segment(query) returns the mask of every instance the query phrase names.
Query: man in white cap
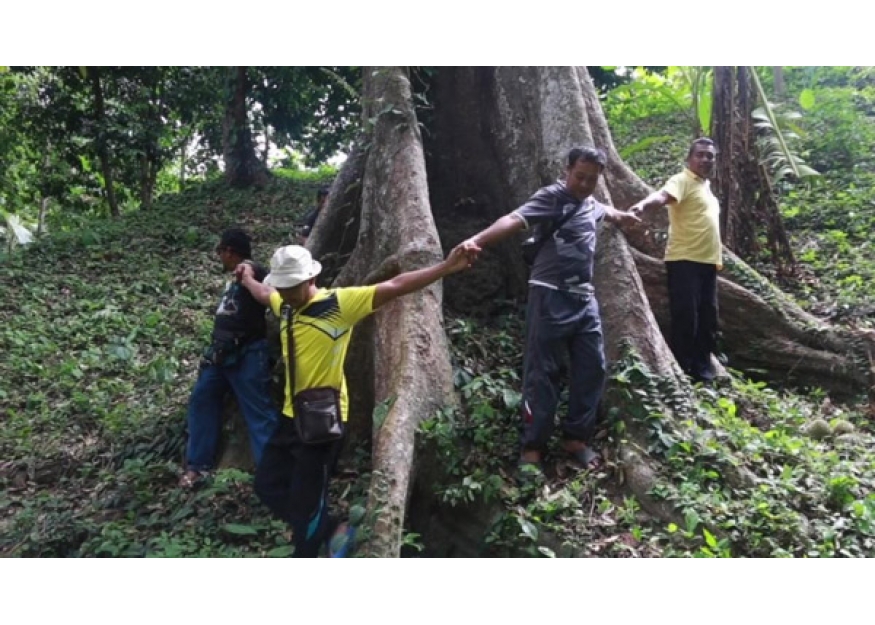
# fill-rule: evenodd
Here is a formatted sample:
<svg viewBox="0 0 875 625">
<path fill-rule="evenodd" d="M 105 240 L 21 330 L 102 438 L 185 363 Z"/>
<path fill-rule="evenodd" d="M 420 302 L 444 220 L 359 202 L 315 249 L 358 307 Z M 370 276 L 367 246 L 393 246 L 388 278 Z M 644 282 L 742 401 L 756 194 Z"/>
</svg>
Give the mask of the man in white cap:
<svg viewBox="0 0 875 625">
<path fill-rule="evenodd" d="M 346 422 L 348 409 L 347 390 L 343 365 L 354 325 L 391 300 L 418 290 L 470 266 L 469 256 L 461 247 L 454 248 L 445 260 L 430 267 L 401 274 L 389 280 L 370 286 L 329 289 L 318 288 L 315 281 L 322 268 L 305 247 L 290 245 L 277 249 L 271 260 L 270 272 L 262 284 L 257 281 L 251 268 L 245 265 L 237 268 L 241 284 L 250 291 L 255 299 L 267 306 L 280 318 L 285 305 L 292 309 L 294 392 L 290 390 L 289 375 L 286 376 L 284 415 L 266 446 L 255 476 L 255 491 L 271 511 L 292 526 L 296 557 L 316 557 L 322 545 L 335 536 L 336 549 L 329 548 L 329 555 L 344 556 L 354 532 L 326 514 L 329 475 L 340 449 L 341 440 L 317 444 L 305 444 L 296 428 L 292 394 L 319 388 L 332 388 L 338 391 L 340 418 Z M 285 363 L 289 367 L 288 318 L 281 321 L 281 338 Z"/>
</svg>

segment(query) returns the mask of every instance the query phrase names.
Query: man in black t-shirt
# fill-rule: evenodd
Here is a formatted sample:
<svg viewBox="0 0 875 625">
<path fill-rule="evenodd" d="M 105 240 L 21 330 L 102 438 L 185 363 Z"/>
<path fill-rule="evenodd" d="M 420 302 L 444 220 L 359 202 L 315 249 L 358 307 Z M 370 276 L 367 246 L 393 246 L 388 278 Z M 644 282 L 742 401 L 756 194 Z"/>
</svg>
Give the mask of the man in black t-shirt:
<svg viewBox="0 0 875 625">
<path fill-rule="evenodd" d="M 199 376 L 191 394 L 188 413 L 189 438 L 186 453 L 186 470 L 180 481 L 181 486 L 191 486 L 205 473 L 212 469 L 215 463 L 221 430 L 221 415 L 226 391 L 232 390 L 247 424 L 255 463 L 260 462 L 264 446 L 277 425 L 279 414 L 271 399 L 269 388 L 270 378 L 266 334 L 265 307 L 257 302 L 249 291 L 232 278 L 227 283 L 215 313 L 211 344 L 205 352 Z M 252 262 L 250 238 L 241 229 L 230 229 L 224 232 L 216 249 L 225 271 L 233 273 L 238 265 L 244 263 L 253 264 L 256 280 L 261 281 L 267 273 L 265 268 Z"/>
</svg>

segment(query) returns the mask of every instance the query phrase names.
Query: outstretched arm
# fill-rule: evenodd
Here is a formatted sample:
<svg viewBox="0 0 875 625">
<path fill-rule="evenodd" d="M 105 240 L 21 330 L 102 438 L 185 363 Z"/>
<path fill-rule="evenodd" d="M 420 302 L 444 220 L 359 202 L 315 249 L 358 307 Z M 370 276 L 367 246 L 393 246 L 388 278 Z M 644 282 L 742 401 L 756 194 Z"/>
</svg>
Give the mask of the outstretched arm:
<svg viewBox="0 0 875 625">
<path fill-rule="evenodd" d="M 235 270 L 235 274 L 238 280 L 252 295 L 254 299 L 264 306 L 270 306 L 270 296 L 275 290 L 274 288 L 257 281 L 254 275 L 254 271 L 252 265 L 248 263 L 241 263 Z"/>
<path fill-rule="evenodd" d="M 651 194 L 631 207 L 628 212 L 636 216 L 640 215 L 644 212 L 651 209 L 661 207 L 675 201 L 675 198 L 664 190 L 659 190 Z"/>
<path fill-rule="evenodd" d="M 400 274 L 389 280 L 377 284 L 373 301 L 373 308 L 376 309 L 398 297 L 414 292 L 423 288 L 442 278 L 467 268 L 471 266 L 472 259 L 470 253 L 466 251 L 462 244 L 451 251 L 445 260 L 435 265 L 426 268 Z"/>
<path fill-rule="evenodd" d="M 640 219 L 637 214 L 632 212 L 631 209 L 627 212 L 621 211 L 609 206 L 605 206 L 605 219 L 609 222 L 617 225 L 621 227 L 635 224 L 640 222 Z"/>
<path fill-rule="evenodd" d="M 512 213 L 504 216 L 495 221 L 492 225 L 465 241 L 461 244 L 471 261 L 474 261 L 485 246 L 498 242 L 507 238 L 513 234 L 524 229 L 526 225 L 524 221 Z"/>
<path fill-rule="evenodd" d="M 523 230 L 526 227 L 524 221 L 511 213 L 502 217 L 497 220 L 490 226 L 479 233 L 468 239 L 465 243 L 474 243 L 477 247 L 481 248 L 507 238 L 516 232 Z"/>
</svg>

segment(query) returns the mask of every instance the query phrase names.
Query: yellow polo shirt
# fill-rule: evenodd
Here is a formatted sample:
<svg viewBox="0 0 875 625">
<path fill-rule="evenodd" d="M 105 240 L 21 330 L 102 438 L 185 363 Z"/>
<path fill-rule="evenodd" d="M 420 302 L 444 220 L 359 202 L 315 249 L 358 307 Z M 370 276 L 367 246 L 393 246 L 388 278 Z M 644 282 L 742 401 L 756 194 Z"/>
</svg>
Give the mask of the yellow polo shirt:
<svg viewBox="0 0 875 625">
<path fill-rule="evenodd" d="M 296 354 L 295 375 L 295 392 L 311 388 L 330 387 L 340 389 L 341 413 L 343 422 L 347 420 L 348 410 L 348 398 L 343 366 L 354 325 L 373 312 L 373 300 L 376 286 L 332 289 L 321 289 L 307 305 L 295 312 L 292 319 Z M 283 413 L 290 418 L 294 417 L 288 375 L 285 382 L 285 400 Z M 274 291 L 270 298 L 270 308 L 276 316 L 282 318 L 281 312 L 283 304 L 280 294 Z M 287 323 L 282 321 L 280 337 L 284 360 L 288 364 Z"/>
<path fill-rule="evenodd" d="M 716 265 L 718 269 L 722 269 L 722 249 L 719 218 L 720 211 L 719 202 L 712 192 L 709 181 L 701 178 L 685 167 L 683 172 L 672 177 L 665 185 L 662 190 L 674 198 L 674 202 L 669 203 L 669 217 L 670 221 L 668 241 L 665 254 L 665 261 L 684 260 Z"/>
</svg>

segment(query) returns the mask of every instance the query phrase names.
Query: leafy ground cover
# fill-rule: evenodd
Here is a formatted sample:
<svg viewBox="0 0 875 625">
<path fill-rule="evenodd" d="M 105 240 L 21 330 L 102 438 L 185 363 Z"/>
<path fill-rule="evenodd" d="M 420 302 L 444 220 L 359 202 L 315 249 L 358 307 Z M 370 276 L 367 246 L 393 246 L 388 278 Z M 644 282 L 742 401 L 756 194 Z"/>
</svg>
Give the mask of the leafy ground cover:
<svg viewBox="0 0 875 625">
<path fill-rule="evenodd" d="M 612 392 L 624 393 L 635 407 L 631 418 L 651 432 L 650 454 L 662 461 L 662 472 L 654 496 L 672 503 L 681 512 L 683 523 L 661 523 L 645 513 L 638 502 L 622 490 L 621 466 L 613 451 L 626 432 L 619 414 L 604 414 L 599 438 L 608 463 L 599 473 L 582 472 L 553 447 L 547 457 L 547 480 L 519 480 L 516 466 L 518 425 L 521 316 L 511 315 L 486 324 L 455 318 L 449 326 L 457 369 L 456 382 L 465 400 L 464 411 L 444 413 L 423 425 L 423 438 L 436 449 L 446 473 L 434 490 L 445 505 L 462 509 L 476 502 L 493 503 L 497 508 L 479 551 L 484 555 L 653 557 L 658 556 L 726 557 L 785 557 L 871 556 L 875 545 L 875 455 L 872 451 L 875 431 L 862 406 L 838 406 L 816 391 L 806 396 L 772 389 L 738 376 L 720 389 L 696 389 L 696 414 L 673 421 L 648 404 L 647 397 L 659 393 L 659 383 L 631 358 L 612 364 Z"/>
<path fill-rule="evenodd" d="M 326 182 L 325 175 L 311 179 L 278 178 L 262 191 L 237 192 L 216 181 L 164 199 L 153 210 L 131 214 L 118 221 L 94 221 L 79 230 L 52 236 L 0 263 L 4 297 L 0 307 L 0 415 L 0 553 L 17 556 L 200 556 L 289 555 L 289 538 L 282 524 L 275 522 L 252 494 L 250 473 L 225 469 L 195 492 L 176 489 L 185 438 L 185 412 L 201 351 L 208 339 L 215 305 L 225 280 L 213 249 L 223 228 L 240 225 L 253 234 L 255 257 L 264 263 L 314 197 L 317 186 Z"/>
</svg>

